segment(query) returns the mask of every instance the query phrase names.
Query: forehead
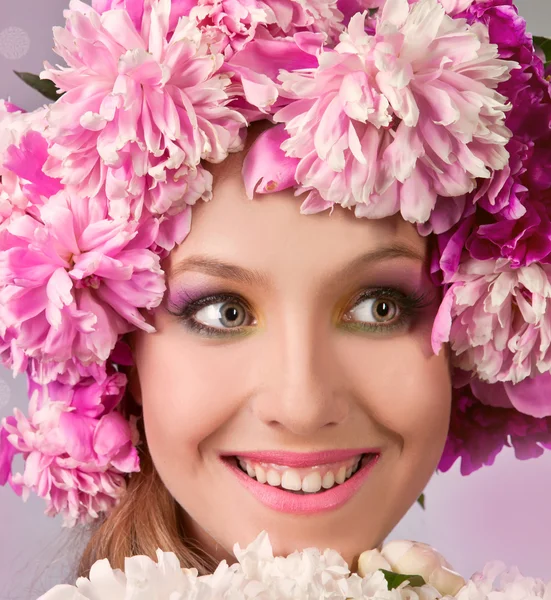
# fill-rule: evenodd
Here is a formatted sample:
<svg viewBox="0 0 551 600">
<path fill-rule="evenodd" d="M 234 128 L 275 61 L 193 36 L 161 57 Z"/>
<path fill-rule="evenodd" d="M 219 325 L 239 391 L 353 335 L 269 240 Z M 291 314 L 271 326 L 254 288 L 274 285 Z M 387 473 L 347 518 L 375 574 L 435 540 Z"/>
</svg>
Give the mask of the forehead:
<svg viewBox="0 0 551 600">
<path fill-rule="evenodd" d="M 352 210 L 336 204 L 332 213 L 328 210 L 317 214 L 307 215 L 300 214 L 300 207 L 307 194 L 296 197 L 292 189 L 272 194 L 257 195 L 251 200 L 246 195 L 241 170 L 245 151 L 230 156 L 222 164 L 210 166 L 214 178 L 213 197 L 209 202 L 200 201 L 193 207 L 191 231 L 181 246 L 175 249 L 169 258 L 170 267 L 190 254 L 205 253 L 258 266 L 268 258 L 287 258 L 291 261 L 310 257 L 311 262 L 334 263 L 355 257 L 363 252 L 398 243 L 409 246 L 420 254 L 426 256 L 426 239 L 419 235 L 414 225 L 406 221 L 399 215 L 378 219 L 357 218 Z"/>
</svg>

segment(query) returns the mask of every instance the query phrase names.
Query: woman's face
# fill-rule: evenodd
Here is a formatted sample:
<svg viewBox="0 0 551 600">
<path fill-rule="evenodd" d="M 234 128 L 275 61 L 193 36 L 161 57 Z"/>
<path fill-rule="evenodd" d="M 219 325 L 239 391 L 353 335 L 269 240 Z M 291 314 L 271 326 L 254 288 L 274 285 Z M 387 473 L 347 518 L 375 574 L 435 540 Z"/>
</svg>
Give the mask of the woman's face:
<svg viewBox="0 0 551 600">
<path fill-rule="evenodd" d="M 195 206 L 190 236 L 166 259 L 168 289 L 164 302 L 150 317 L 158 332 L 152 334 L 136 333 L 133 342 L 139 381 L 133 381 L 134 394 L 143 407 L 145 429 L 151 456 L 164 484 L 184 510 L 186 532 L 218 559 L 229 558 L 235 541 L 243 547 L 266 529 L 277 555 L 312 546 L 337 548 L 349 563 L 362 551 L 379 545 L 421 493 L 435 469 L 443 449 L 450 417 L 451 387 L 447 354 L 433 355 L 430 341 L 432 324 L 440 301 L 439 289 L 429 281 L 426 268 L 426 240 L 399 216 L 378 220 L 357 219 L 351 211 L 336 205 L 333 214 L 300 215 L 300 200 L 289 191 L 247 200 L 239 167 L 240 157 L 233 155 L 234 168 L 217 181 L 213 201 Z M 408 306 L 409 297 L 423 296 L 423 307 Z M 363 454 L 359 469 L 342 484 Z"/>
</svg>

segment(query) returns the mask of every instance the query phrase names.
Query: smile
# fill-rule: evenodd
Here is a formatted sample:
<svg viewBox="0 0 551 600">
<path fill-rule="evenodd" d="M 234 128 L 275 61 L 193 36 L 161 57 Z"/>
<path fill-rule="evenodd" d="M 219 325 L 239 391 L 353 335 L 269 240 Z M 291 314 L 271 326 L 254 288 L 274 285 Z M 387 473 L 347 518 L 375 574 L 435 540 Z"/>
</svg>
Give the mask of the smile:
<svg viewBox="0 0 551 600">
<path fill-rule="evenodd" d="M 308 514 L 336 509 L 344 504 L 356 494 L 380 457 L 380 452 L 371 450 L 366 452 L 336 451 L 311 454 L 305 454 L 264 452 L 221 456 L 223 463 L 246 489 L 262 503 L 272 509 L 280 512 L 300 514 Z"/>
</svg>

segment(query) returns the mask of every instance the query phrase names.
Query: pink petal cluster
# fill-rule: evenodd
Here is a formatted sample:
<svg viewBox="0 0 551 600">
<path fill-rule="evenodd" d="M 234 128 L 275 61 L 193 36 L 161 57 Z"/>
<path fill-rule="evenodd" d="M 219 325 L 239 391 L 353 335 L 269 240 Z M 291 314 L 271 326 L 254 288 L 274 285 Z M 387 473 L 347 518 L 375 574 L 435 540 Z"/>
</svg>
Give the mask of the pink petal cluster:
<svg viewBox="0 0 551 600">
<path fill-rule="evenodd" d="M 45 173 L 75 187 L 81 195 L 92 198 L 104 193 L 108 200 L 111 216 L 140 218 L 143 208 L 157 214 L 165 212 L 187 192 L 188 177 L 195 178 L 201 160 L 219 162 L 242 146 L 240 131 L 246 124 L 245 118 L 237 111 L 227 106 L 230 99 L 227 89 L 231 79 L 219 72 L 224 60 L 222 54 L 213 54 L 198 27 L 187 17 L 180 18 L 173 33 L 169 36 L 170 0 L 152 0 L 143 5 L 139 22 L 126 11 L 113 9 L 100 14 L 79 0 L 71 0 L 70 9 L 65 12 L 67 23 L 65 28 L 54 28 L 55 51 L 67 61 L 68 67 L 56 69 L 47 63 L 40 77 L 51 79 L 65 94 L 49 108 L 47 136 L 50 155 L 44 167 Z M 206 185 L 202 192 L 208 194 L 209 179 L 201 172 L 199 179 Z"/>
<path fill-rule="evenodd" d="M 551 370 L 551 265 L 535 263 L 515 270 L 507 259 L 481 261 L 470 259 L 462 261 L 455 274 L 448 279 L 449 286 L 434 322 L 432 334 L 433 351 L 438 354 L 443 343 L 449 342 L 454 354 L 453 359 L 455 366 L 466 371 L 471 371 L 484 381 L 494 383 L 499 381 L 517 383 L 528 377 L 534 377 Z"/>
<path fill-rule="evenodd" d="M 58 192 L 62 187 L 59 181 L 49 177 L 43 173 L 42 169 L 48 157 L 48 145 L 42 134 L 46 126 L 45 116 L 47 111 L 45 107 L 31 113 L 24 113 L 14 105 L 0 100 L 0 164 L 0 229 L 6 226 L 12 216 L 22 214 L 32 205 L 41 204 L 48 198 Z"/>
<path fill-rule="evenodd" d="M 344 27 L 342 23 L 344 16 L 340 9 L 338 0 L 288 0 L 284 2 L 277 0 L 265 0 L 266 4 L 275 16 L 275 23 L 268 28 L 271 34 L 275 36 L 293 35 L 302 31 L 318 32 L 327 34 L 329 43 L 337 40 Z"/>
<path fill-rule="evenodd" d="M 161 302 L 165 289 L 165 283 L 158 256 L 149 249 L 157 236 L 158 222 L 151 219 L 147 226 L 122 219 L 108 219 L 106 204 L 81 197 L 66 189 L 39 208 L 39 219 L 26 214 L 13 219 L 0 234 L 0 336 L 9 347 L 43 363 L 59 371 L 59 364 L 76 360 L 85 365 L 106 362 L 120 335 L 137 328 L 150 332 L 155 330 L 140 313 L 140 309 L 152 309 Z M 15 363 L 23 365 L 23 358 L 14 356 Z"/>
<path fill-rule="evenodd" d="M 471 386 L 468 384 L 454 391 L 452 414 L 448 436 L 443 454 L 438 467 L 439 471 L 448 471 L 457 459 L 461 459 L 461 475 L 468 475 L 486 465 L 492 465 L 498 453 L 506 446 L 514 448 L 516 458 L 524 460 L 540 456 L 546 448 L 551 449 L 551 417 L 537 418 L 522 413 L 515 409 L 483 404 L 473 393 Z"/>
<path fill-rule="evenodd" d="M 196 22 L 211 44 L 228 59 L 235 53 L 243 49 L 248 43 L 256 38 L 263 38 L 266 34 L 275 38 L 284 38 L 302 31 L 326 33 L 330 41 L 336 40 L 343 29 L 343 15 L 339 9 L 337 0 L 199 0 L 189 12 L 190 18 Z"/>
<path fill-rule="evenodd" d="M 123 10 L 128 13 L 137 30 L 141 30 L 140 29 L 149 0 L 91 0 L 92 7 L 100 14 L 110 10 Z M 171 0 L 170 7 L 170 13 L 168 27 L 168 36 L 172 35 L 175 30 L 181 16 L 188 16 L 191 9 L 195 4 L 195 0 Z"/>
<path fill-rule="evenodd" d="M 311 191 L 302 208 L 321 210 L 334 203 L 354 208 L 357 216 L 380 218 L 400 212 L 407 221 L 422 223 L 428 220 L 439 196 L 453 197 L 473 191 L 477 178 L 487 178 L 507 164 L 509 156 L 505 148 L 511 134 L 504 124 L 505 114 L 510 108 L 505 97 L 495 90 L 499 82 L 507 80 L 515 63 L 497 58 L 497 47 L 489 43 L 487 29 L 477 24 L 470 26 L 447 15 L 438 0 L 420 0 L 409 6 L 408 0 L 388 0 L 378 18 L 374 37 L 365 33 L 365 15 L 354 15 L 337 48 L 319 53 L 319 68 L 304 72 L 284 72 L 280 77 L 283 89 L 296 100 L 276 113 L 273 119 L 284 124 L 291 138 L 282 145 L 287 155 L 301 159 L 295 176 L 300 186 L 298 192 Z"/>
<path fill-rule="evenodd" d="M 47 501 L 46 515 L 63 514 L 65 527 L 88 522 L 115 505 L 126 487 L 124 474 L 140 470 L 136 446 L 138 435 L 134 420 L 130 422 L 113 409 L 120 403 L 126 384 L 126 377 L 121 373 L 111 373 L 101 385 L 92 379 L 82 379 L 78 385 L 69 386 L 55 382 L 43 387 L 29 381 L 30 406 L 28 418 L 15 408 L 13 416 L 3 419 L 0 431 L 0 484 L 10 483 L 13 489 L 26 500 L 31 491 Z M 12 473 L 12 460 L 19 453 L 25 460 L 24 473 Z"/>
</svg>

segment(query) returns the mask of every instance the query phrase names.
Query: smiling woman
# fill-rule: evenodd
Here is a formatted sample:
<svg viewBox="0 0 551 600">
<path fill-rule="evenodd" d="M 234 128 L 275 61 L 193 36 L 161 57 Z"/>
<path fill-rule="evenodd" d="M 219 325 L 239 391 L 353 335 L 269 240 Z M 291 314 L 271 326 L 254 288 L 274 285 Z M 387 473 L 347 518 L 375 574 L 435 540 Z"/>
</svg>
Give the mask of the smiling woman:
<svg viewBox="0 0 551 600">
<path fill-rule="evenodd" d="M 127 569 L 141 591 L 147 555 L 182 578 L 192 566 L 224 587 L 222 559 L 257 568 L 268 554 L 263 530 L 278 556 L 313 547 L 337 550 L 319 580 L 329 588 L 334 574 L 358 567 L 362 551 L 374 550 L 362 563 L 397 569 L 410 546 L 395 560 L 377 549 L 420 494 L 436 469 L 446 471 L 459 458 L 463 475 L 490 464 L 504 445 L 513 445 L 520 459 L 538 456 L 551 445 L 551 268 L 550 199 L 551 93 L 542 58 L 510 0 L 417 0 L 198 2 L 159 0 L 71 0 L 66 27 L 55 29 L 55 45 L 67 68 L 45 67 L 40 80 L 52 82 L 55 101 L 30 114 L 0 102 L 0 356 L 5 365 L 29 378 L 29 415 L 16 410 L 0 428 L 0 481 L 25 498 L 33 491 L 46 500 L 48 515 L 62 514 L 66 525 L 88 524 L 90 537 L 77 572 L 100 583 L 79 579 L 80 593 L 63 586 L 47 598 L 103 598 L 108 581 L 123 595 L 123 575 L 110 568 Z M 363 581 L 369 591 L 336 586 L 330 598 L 375 597 L 383 576 Z M 449 565 L 438 558 L 426 600 L 449 589 Z M 318 581 L 311 552 L 296 579 Z M 17 454 L 26 460 L 22 474 L 13 469 Z M 246 594 L 208 597 L 254 598 L 254 584 Z M 238 549 L 256 540 L 251 556 Z"/>
<path fill-rule="evenodd" d="M 333 214 L 301 215 L 291 191 L 269 194 L 251 202 L 246 196 L 239 168 L 215 187 L 213 200 L 194 208 L 192 229 L 185 242 L 165 260 L 169 286 L 163 303 L 151 316 L 157 334 L 132 334 L 137 377 L 131 377 L 132 395 L 141 402 L 148 448 L 161 480 L 184 511 L 185 532 L 218 559 L 227 558 L 235 541 L 245 544 L 267 528 L 277 553 L 290 553 L 297 547 L 334 547 L 351 561 L 365 545 L 377 547 L 423 490 L 441 456 L 448 429 L 451 401 L 451 384 L 447 354 L 433 355 L 430 342 L 432 326 L 441 298 L 427 272 L 426 243 L 413 226 L 397 216 L 373 221 L 356 218 L 350 211 L 337 206 Z M 241 162 L 242 153 L 227 160 Z"/>
</svg>

